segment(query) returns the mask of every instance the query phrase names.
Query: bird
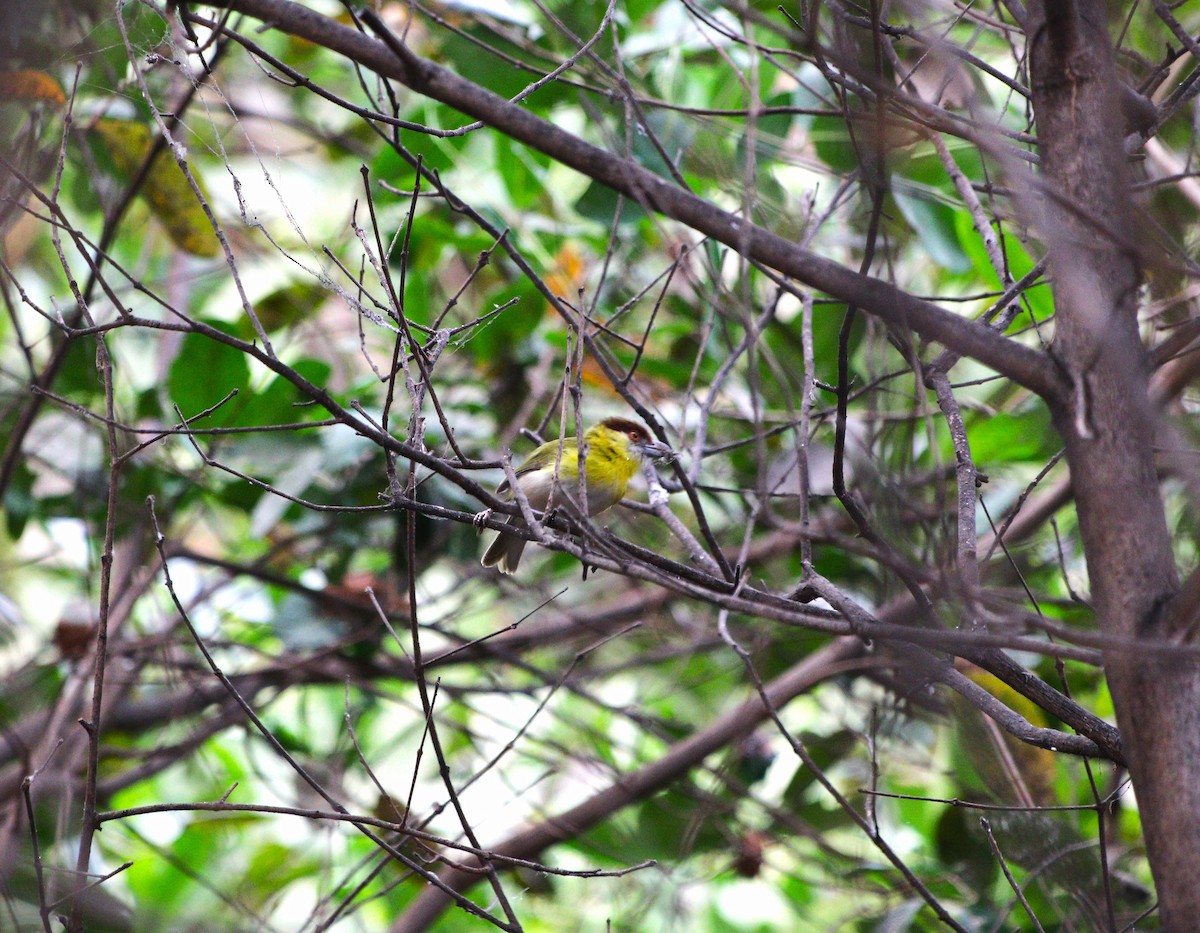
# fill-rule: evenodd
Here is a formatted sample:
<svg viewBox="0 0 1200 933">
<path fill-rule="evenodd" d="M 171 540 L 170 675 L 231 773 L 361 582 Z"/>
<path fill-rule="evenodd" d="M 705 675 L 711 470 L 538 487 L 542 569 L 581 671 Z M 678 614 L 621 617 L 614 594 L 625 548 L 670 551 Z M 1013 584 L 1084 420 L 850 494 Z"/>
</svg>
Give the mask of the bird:
<svg viewBox="0 0 1200 933">
<path fill-rule="evenodd" d="M 609 417 L 588 429 L 582 437 L 586 449 L 585 484 L 588 515 L 594 516 L 610 508 L 623 498 L 629 481 L 645 459 L 673 459 L 675 454 L 670 447 L 652 438 L 645 425 L 629 418 Z M 579 473 L 578 443 L 573 436 L 539 445 L 515 471 L 516 478 L 531 510 L 542 511 L 546 509 L 557 484 L 556 496 L 566 495 L 573 500 L 577 494 Z M 503 574 L 515 574 L 527 542 L 525 538 L 499 531 L 480 561 L 484 567 L 496 567 Z M 513 493 L 507 478 L 497 487 L 497 493 L 512 501 Z M 526 528 L 525 518 L 518 514 L 508 518 L 507 525 Z"/>
</svg>

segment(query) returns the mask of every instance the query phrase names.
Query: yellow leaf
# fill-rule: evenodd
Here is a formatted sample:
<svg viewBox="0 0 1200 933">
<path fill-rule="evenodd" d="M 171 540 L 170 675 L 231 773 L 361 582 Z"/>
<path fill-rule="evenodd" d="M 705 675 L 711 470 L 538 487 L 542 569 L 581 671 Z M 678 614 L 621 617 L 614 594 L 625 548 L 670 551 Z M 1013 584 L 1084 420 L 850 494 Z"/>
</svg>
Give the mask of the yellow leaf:
<svg viewBox="0 0 1200 933">
<path fill-rule="evenodd" d="M 585 284 L 586 268 L 584 260 L 577 246 L 569 240 L 559 250 L 555 257 L 554 267 L 545 277 L 546 286 L 555 294 L 573 304 L 577 301 L 579 288 Z"/>
<path fill-rule="evenodd" d="M 1000 800 L 1028 805 L 1048 805 L 1054 802 L 1055 755 L 1051 751 L 1022 742 L 1000 728 L 959 695 L 952 692 L 950 705 L 955 722 L 959 749 L 988 790 Z M 1048 723 L 1044 712 L 1027 698 L 985 671 L 972 665 L 961 665 L 964 674 L 1034 726 L 1044 728 Z"/>
<path fill-rule="evenodd" d="M 58 81 L 52 76 L 45 72 L 33 69 L 19 69 L 17 70 L 0 70 L 0 100 L 11 102 L 23 101 L 48 103 L 56 107 L 65 104 L 66 97 Z"/>
<path fill-rule="evenodd" d="M 219 254 L 219 243 L 212 227 L 188 180 L 176 162 L 164 151 L 155 158 L 139 193 L 154 215 L 165 228 L 172 242 L 182 250 L 197 256 L 213 257 Z M 91 130 L 106 145 L 108 153 L 119 170 L 130 178 L 140 168 L 152 143 L 151 130 L 144 124 L 134 121 L 102 119 Z M 205 202 L 209 200 L 200 180 L 195 178 Z"/>
</svg>

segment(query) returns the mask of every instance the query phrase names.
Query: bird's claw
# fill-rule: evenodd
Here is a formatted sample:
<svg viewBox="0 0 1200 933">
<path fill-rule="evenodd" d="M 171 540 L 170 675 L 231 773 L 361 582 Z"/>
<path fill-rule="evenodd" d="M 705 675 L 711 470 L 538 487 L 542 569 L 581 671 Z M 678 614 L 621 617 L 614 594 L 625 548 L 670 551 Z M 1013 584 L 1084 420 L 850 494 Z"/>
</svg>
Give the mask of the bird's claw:
<svg viewBox="0 0 1200 933">
<path fill-rule="evenodd" d="M 482 533 L 486 526 L 487 521 L 489 520 L 493 512 L 492 508 L 487 508 L 473 515 L 472 523 L 476 528 L 479 533 Z"/>
</svg>

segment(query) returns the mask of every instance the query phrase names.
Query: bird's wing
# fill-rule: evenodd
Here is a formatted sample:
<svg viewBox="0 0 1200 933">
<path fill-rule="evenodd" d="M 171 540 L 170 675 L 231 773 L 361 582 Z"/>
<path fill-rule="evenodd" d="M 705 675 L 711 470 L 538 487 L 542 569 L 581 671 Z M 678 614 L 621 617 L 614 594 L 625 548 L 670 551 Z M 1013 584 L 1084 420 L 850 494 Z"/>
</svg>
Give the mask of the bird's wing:
<svg viewBox="0 0 1200 933">
<path fill-rule="evenodd" d="M 558 440 L 545 443 L 536 448 L 529 455 L 515 470 L 515 475 L 519 477 L 547 467 L 552 467 L 558 458 L 559 450 Z M 497 488 L 496 492 L 502 494 L 510 491 L 509 481 L 506 477 Z M 563 453 L 564 464 L 571 455 L 571 446 L 564 446 Z M 569 468 L 563 475 L 570 476 Z"/>
</svg>

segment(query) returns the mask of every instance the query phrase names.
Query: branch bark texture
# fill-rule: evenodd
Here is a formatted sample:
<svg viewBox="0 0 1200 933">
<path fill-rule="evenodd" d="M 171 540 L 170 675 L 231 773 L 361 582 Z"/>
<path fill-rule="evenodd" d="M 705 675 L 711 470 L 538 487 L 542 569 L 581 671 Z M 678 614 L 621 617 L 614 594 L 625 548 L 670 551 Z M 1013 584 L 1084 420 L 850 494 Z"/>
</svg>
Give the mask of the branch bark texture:
<svg viewBox="0 0 1200 933">
<path fill-rule="evenodd" d="M 667 787 L 703 762 L 708 755 L 728 746 L 735 737 L 748 734 L 772 713 L 757 695 L 734 707 L 711 725 L 674 745 L 668 753 L 637 771 L 623 777 L 575 807 L 517 833 L 492 848 L 496 853 L 513 858 L 534 859 L 553 845 L 580 836 L 616 812 Z M 862 652 L 862 641 L 849 636 L 837 639 L 789 669 L 765 686 L 766 697 L 776 710 L 808 690 Z M 427 928 L 453 903 L 448 895 L 438 888 L 428 886 L 392 925 L 390 933 L 419 933 Z M 463 893 L 482 880 L 479 863 L 463 868 L 455 866 L 439 874 L 448 887 Z"/>
<path fill-rule="evenodd" d="M 1186 607 L 1179 609 L 1179 584 L 1154 463 L 1155 411 L 1148 391 L 1150 368 L 1137 330 L 1140 272 L 1123 142 L 1124 122 L 1104 4 L 1096 0 L 1032 1 L 1025 22 L 1043 184 L 1037 224 L 1048 249 L 1057 305 L 1053 358 L 892 286 L 814 254 L 734 213 L 727 212 L 635 163 L 597 147 L 437 64 L 419 58 L 392 35 L 379 40 L 287 0 L 230 0 L 225 6 L 344 55 L 364 67 L 457 110 L 766 266 L 979 362 L 1045 397 L 1065 442 L 1099 626 L 1114 639 L 1168 640 L 1189 648 L 1198 639 Z M 1139 804 L 1166 929 L 1187 929 L 1200 914 L 1200 885 L 1195 884 L 1195 866 L 1200 863 L 1200 782 L 1188 772 L 1200 766 L 1200 680 L 1194 662 L 1121 650 L 1105 660 Z M 559 838 L 550 831 L 528 844 L 536 852 Z"/>
<path fill-rule="evenodd" d="M 435 63 L 418 57 L 395 39 L 391 46 L 288 0 L 233 0 L 222 5 L 257 18 L 280 30 L 336 51 L 369 69 L 472 117 L 633 199 L 643 207 L 676 220 L 754 260 L 885 320 L 972 358 L 1041 395 L 1052 396 L 1062 388 L 1056 370 L 1044 353 L 1012 341 L 979 323 L 958 316 L 883 281 L 859 273 L 802 248 L 795 243 L 720 208 L 633 162 L 593 145 L 550 122 Z"/>
<path fill-rule="evenodd" d="M 1140 277 L 1131 192 L 1124 152 L 1118 87 L 1104 4 L 1095 0 L 1031 3 L 1028 30 L 1032 93 L 1047 198 L 1041 224 L 1054 279 L 1057 329 L 1053 349 L 1072 385 L 1069 404 L 1053 406 L 1057 427 L 1064 436 L 1099 626 L 1106 635 L 1194 643 L 1195 631 L 1172 624 L 1179 586 L 1154 460 L 1155 412 L 1148 393 L 1149 367 L 1136 324 Z M 1200 675 L 1194 663 L 1121 651 L 1106 656 L 1106 666 L 1158 890 L 1164 929 L 1190 929 L 1200 914 L 1200 888 L 1195 879 L 1200 854 L 1200 714 Z"/>
</svg>

